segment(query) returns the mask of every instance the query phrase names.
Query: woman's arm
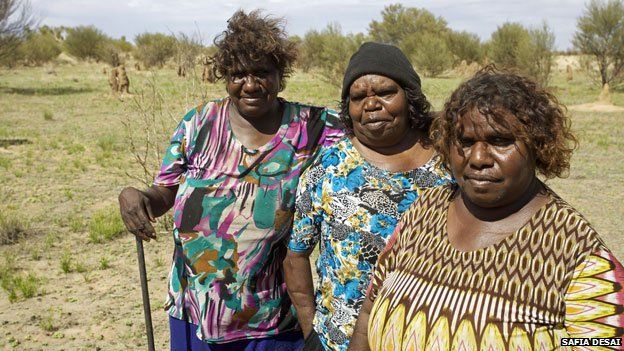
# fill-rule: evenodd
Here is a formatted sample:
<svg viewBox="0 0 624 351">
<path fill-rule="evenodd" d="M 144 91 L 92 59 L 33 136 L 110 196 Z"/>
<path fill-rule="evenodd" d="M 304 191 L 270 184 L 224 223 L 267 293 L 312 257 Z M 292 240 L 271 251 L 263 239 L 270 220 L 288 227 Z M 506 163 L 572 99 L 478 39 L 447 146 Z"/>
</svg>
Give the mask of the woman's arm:
<svg viewBox="0 0 624 351">
<path fill-rule="evenodd" d="M 144 240 L 156 239 L 155 231 L 152 225 L 156 218 L 164 214 L 173 206 L 178 187 L 187 169 L 188 160 L 186 156 L 187 134 L 187 124 L 192 122 L 193 118 L 199 111 L 192 109 L 187 113 L 174 132 L 164 156 L 160 170 L 154 180 L 154 185 L 142 191 L 132 187 L 127 187 L 122 190 L 118 197 L 122 219 L 130 232 Z"/>
<path fill-rule="evenodd" d="M 141 191 L 133 187 L 124 188 L 118 197 L 119 201 L 121 216 L 128 230 L 138 237 L 144 240 L 156 239 L 156 233 L 151 223 L 155 222 L 156 218 L 164 214 L 173 206 L 178 185 L 168 187 L 152 185 L 151 187 Z"/>
<path fill-rule="evenodd" d="M 368 342 L 368 323 L 373 304 L 373 301 L 366 297 L 361 307 L 351 340 L 349 346 L 348 351 L 368 351 L 370 350 Z"/>
<path fill-rule="evenodd" d="M 309 256 L 312 250 L 300 253 L 289 250 L 284 261 L 285 280 L 289 295 L 297 312 L 298 320 L 305 338 L 309 336 L 313 327 L 313 320 L 315 312 L 315 305 L 313 281 Z"/>
<path fill-rule="evenodd" d="M 121 213 L 121 217 L 129 232 L 144 240 L 156 239 L 156 232 L 152 224 L 159 217 L 166 213 L 173 205 L 178 187 L 177 185 L 168 187 L 153 185 L 143 191 L 130 187 L 123 189 L 119 195 L 119 209 Z"/>
<path fill-rule="evenodd" d="M 624 266 L 614 257 L 612 253 L 601 244 L 580 263 L 576 268 L 570 285 L 565 295 L 566 312 L 565 323 L 568 334 L 574 338 L 622 338 L 624 330 Z"/>
<path fill-rule="evenodd" d="M 288 246 L 288 252 L 283 264 L 285 273 L 285 277 L 288 293 L 297 312 L 298 317 L 304 336 L 308 337 L 313 329 L 313 320 L 315 312 L 314 286 L 309 256 L 320 239 L 321 235 L 321 223 L 323 219 L 318 189 L 322 189 L 322 180 L 312 177 L 315 168 L 323 166 L 317 163 L 305 171 L 302 175 L 297 189 L 293 227 Z"/>
</svg>

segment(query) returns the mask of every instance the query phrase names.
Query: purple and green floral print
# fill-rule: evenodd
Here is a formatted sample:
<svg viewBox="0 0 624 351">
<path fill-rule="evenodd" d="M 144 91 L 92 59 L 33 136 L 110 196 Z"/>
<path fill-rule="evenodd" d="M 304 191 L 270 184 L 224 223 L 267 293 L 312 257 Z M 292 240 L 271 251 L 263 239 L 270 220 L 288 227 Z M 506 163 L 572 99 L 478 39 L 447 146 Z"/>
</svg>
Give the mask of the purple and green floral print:
<svg viewBox="0 0 624 351">
<path fill-rule="evenodd" d="M 285 107 L 281 126 L 271 141 L 256 150 L 247 149 L 238 141 L 230 129 L 228 114 L 230 103 L 228 98 L 198 106 L 185 116 L 175 131 L 154 184 L 160 186 L 179 186 L 173 210 L 174 227 L 173 234 L 175 246 L 166 307 L 172 317 L 186 320 L 198 326 L 197 335 L 201 340 L 218 343 L 273 335 L 298 328 L 283 278 L 281 264 L 286 252 L 287 238 L 290 231 L 294 209 L 296 191 L 300 175 L 311 163 L 321 147 L 336 142 L 343 134 L 336 115 L 326 109 L 282 101 Z"/>
</svg>

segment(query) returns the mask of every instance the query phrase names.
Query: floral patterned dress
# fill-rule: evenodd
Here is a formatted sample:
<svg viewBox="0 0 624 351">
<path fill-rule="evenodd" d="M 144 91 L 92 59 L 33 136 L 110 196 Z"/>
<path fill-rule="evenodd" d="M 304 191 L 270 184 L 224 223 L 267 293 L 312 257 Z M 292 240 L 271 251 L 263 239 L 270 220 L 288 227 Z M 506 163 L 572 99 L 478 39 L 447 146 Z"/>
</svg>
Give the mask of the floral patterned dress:
<svg viewBox="0 0 624 351">
<path fill-rule="evenodd" d="M 316 162 L 303 174 L 298 191 L 293 232 L 288 249 L 297 252 L 307 252 L 319 243 L 320 255 L 317 261 L 317 271 L 321 279 L 316 294 L 316 310 L 313 325 L 326 349 L 335 350 L 346 350 L 378 255 L 385 246 L 387 240 L 401 216 L 417 198 L 423 189 L 447 183 L 450 178 L 436 166 L 437 156 L 420 167 L 406 172 L 389 172 L 369 164 L 359 153 L 348 138 L 343 138 L 340 142 L 325 148 Z"/>
</svg>

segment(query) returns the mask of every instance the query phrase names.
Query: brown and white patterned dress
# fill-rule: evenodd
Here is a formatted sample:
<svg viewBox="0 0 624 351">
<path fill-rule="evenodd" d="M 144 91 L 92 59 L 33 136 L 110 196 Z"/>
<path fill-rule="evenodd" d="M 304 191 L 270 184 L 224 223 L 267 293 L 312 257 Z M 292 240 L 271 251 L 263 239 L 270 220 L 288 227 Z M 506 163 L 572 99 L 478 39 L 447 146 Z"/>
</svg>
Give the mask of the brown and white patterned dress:
<svg viewBox="0 0 624 351">
<path fill-rule="evenodd" d="M 624 292 L 622 288 L 624 269 L 603 243 L 595 231 L 581 215 L 549 189 L 551 200 L 534 214 L 524 226 L 497 244 L 469 252 L 458 251 L 450 244 L 446 230 L 448 207 L 457 186 L 451 185 L 425 191 L 405 214 L 385 250 L 380 256 L 369 291 L 369 297 L 374 303 L 368 326 L 369 343 L 372 350 L 551 350 L 561 348 L 561 338 L 622 337 Z M 590 346 L 591 351 L 604 348 Z"/>
</svg>

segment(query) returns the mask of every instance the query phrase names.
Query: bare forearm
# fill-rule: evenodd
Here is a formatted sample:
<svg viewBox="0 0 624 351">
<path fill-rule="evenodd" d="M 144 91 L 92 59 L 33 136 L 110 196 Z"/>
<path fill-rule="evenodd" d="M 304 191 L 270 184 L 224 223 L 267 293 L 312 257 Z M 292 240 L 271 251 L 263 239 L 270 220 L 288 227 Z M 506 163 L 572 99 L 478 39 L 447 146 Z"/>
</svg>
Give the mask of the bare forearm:
<svg viewBox="0 0 624 351">
<path fill-rule="evenodd" d="M 143 194 L 148 197 L 153 213 L 155 217 L 159 217 L 166 213 L 169 209 L 173 206 L 178 186 L 168 187 L 163 187 L 152 185 L 152 186 L 142 191 Z"/>
<path fill-rule="evenodd" d="M 368 330 L 368 324 L 370 313 L 373 303 L 368 297 L 366 297 L 363 304 L 359 314 L 349 346 L 348 351 L 370 351 L 367 332 Z"/>
<path fill-rule="evenodd" d="M 289 250 L 286 258 L 284 264 L 285 277 L 288 293 L 297 311 L 298 318 L 305 338 L 311 333 L 313 326 L 312 324 L 315 312 L 314 288 L 313 285 L 312 273 L 310 265 L 309 254 L 303 254 L 295 253 Z"/>
</svg>

